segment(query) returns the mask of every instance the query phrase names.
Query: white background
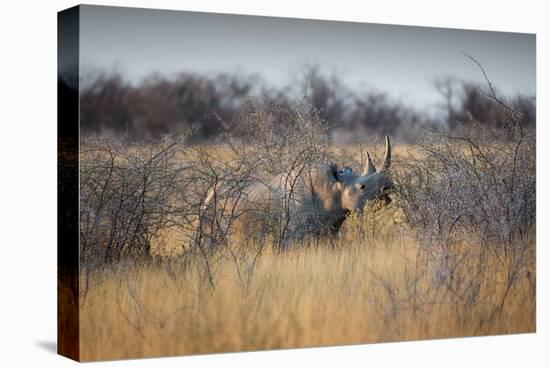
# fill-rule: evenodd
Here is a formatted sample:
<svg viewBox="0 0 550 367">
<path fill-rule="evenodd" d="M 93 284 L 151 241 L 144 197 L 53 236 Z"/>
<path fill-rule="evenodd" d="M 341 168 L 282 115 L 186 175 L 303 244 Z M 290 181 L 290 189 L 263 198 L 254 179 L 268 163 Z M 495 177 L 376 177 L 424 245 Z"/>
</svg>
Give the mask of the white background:
<svg viewBox="0 0 550 367">
<path fill-rule="evenodd" d="M 0 366 L 62 366 L 74 363 L 55 354 L 56 322 L 56 12 L 76 4 L 72 1 L 4 1 L 0 7 L 0 228 Z M 548 252 L 549 221 L 544 209 L 549 206 L 549 182 L 546 167 L 550 146 L 544 144 L 549 137 L 548 116 L 549 95 L 547 90 L 550 40 L 547 12 L 542 1 L 482 1 L 478 0 L 428 1 L 332 1 L 326 4 L 314 1 L 280 0 L 261 1 L 245 0 L 218 1 L 212 0 L 162 1 L 93 1 L 99 4 L 292 17 L 524 32 L 537 33 L 537 103 L 538 111 L 537 134 L 538 174 L 537 187 L 538 209 L 537 257 L 538 265 L 537 334 L 324 348 L 138 360 L 118 362 L 106 362 L 101 365 L 171 366 L 178 365 L 194 366 L 321 365 L 411 365 L 434 366 L 493 365 L 502 366 L 549 365 L 550 326 Z"/>
</svg>

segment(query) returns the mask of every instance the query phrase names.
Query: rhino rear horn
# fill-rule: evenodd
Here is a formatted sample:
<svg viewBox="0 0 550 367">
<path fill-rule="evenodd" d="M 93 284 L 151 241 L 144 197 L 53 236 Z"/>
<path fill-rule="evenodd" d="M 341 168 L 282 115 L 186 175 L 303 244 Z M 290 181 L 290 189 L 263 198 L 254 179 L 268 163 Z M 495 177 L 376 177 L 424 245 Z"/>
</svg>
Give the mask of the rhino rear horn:
<svg viewBox="0 0 550 367">
<path fill-rule="evenodd" d="M 366 176 L 376 172 L 376 168 L 373 163 L 371 159 L 370 155 L 367 151 L 367 162 L 364 169 L 363 175 Z"/>
</svg>

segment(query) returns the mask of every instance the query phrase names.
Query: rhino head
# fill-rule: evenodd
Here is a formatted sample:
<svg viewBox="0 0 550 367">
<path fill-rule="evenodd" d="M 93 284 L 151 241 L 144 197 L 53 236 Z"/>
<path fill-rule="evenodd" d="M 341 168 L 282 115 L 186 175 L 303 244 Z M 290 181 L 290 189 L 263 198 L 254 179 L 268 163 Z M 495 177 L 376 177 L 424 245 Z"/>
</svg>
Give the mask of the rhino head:
<svg viewBox="0 0 550 367">
<path fill-rule="evenodd" d="M 391 201 L 389 194 L 393 188 L 393 183 L 389 174 L 389 169 L 391 162 L 391 148 L 389 139 L 386 135 L 385 140 L 386 145 L 384 163 L 380 170 L 376 169 L 368 152 L 367 153 L 367 160 L 364 170 L 361 175 L 357 175 L 348 167 L 338 170 L 336 177 L 338 181 L 338 188 L 340 192 L 342 209 L 347 212 L 361 211 L 368 201 L 379 200 L 388 205 Z"/>
</svg>

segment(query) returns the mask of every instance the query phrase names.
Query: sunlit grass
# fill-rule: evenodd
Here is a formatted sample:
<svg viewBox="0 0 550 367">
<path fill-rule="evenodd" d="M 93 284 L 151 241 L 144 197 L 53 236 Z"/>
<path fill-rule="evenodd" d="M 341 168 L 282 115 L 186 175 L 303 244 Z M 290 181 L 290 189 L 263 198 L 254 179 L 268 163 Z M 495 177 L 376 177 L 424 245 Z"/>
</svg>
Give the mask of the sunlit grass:
<svg viewBox="0 0 550 367">
<path fill-rule="evenodd" d="M 158 265 L 151 264 L 105 273 L 101 281 L 88 292 L 81 302 L 81 357 L 86 360 L 303 347 L 528 332 L 535 331 L 535 301 L 533 279 L 526 277 L 519 280 L 508 294 L 501 312 L 495 311 L 505 291 L 506 266 L 498 259 L 502 254 L 488 255 L 478 302 L 468 303 L 454 296 L 444 287 L 436 287 L 428 260 L 420 246 L 396 223 L 391 229 L 372 231 L 366 216 L 353 218 L 339 238 L 280 253 L 266 248 L 258 258 L 250 275 L 252 260 L 241 262 L 238 268 L 231 256 L 223 256 L 215 266 L 214 287 L 210 286 L 203 271 L 200 259 L 191 260 L 186 267 L 177 263 Z M 396 217 L 396 211 L 380 213 L 381 218 Z M 469 275 L 463 271 L 462 276 L 479 276 L 473 273 Z"/>
</svg>

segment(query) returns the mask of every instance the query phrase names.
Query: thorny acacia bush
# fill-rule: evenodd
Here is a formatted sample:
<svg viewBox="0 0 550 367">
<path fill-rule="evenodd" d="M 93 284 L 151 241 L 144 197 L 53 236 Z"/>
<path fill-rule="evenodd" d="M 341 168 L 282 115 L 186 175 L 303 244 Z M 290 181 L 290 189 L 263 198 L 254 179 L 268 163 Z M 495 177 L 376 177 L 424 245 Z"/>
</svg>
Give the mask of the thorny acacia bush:
<svg viewBox="0 0 550 367">
<path fill-rule="evenodd" d="M 535 183 L 535 129 L 522 127 L 514 117 L 513 111 L 508 111 L 511 115 L 507 126 L 503 128 L 488 128 L 470 121 L 468 129 L 457 129 L 451 133 L 443 131 L 429 133 L 417 146 L 415 154 L 404 158 L 400 163 L 401 169 L 395 173 L 398 201 L 407 222 L 416 234 L 418 242 L 422 245 L 436 284 L 446 289 L 455 298 L 461 302 L 478 302 L 483 279 L 487 278 L 487 259 L 489 255 L 497 259 L 505 273 L 506 283 L 498 311 L 502 309 L 509 290 L 521 277 L 532 277 L 535 260 L 535 216 L 536 206 Z"/>
<path fill-rule="evenodd" d="M 322 162 L 329 160 L 327 125 L 316 110 L 308 107 L 304 104 L 296 104 L 290 109 L 274 104 L 260 104 L 252 98 L 246 104 L 237 118 L 238 122 L 232 122 L 228 127 L 220 145 L 226 149 L 226 159 L 233 164 L 228 171 L 237 175 L 228 180 L 216 178 L 213 187 L 215 191 L 214 200 L 208 203 L 208 211 L 202 212 L 201 223 L 207 223 L 210 231 L 217 226 L 217 233 L 221 229 L 224 237 L 228 227 L 241 215 L 247 214 L 237 208 L 239 201 L 242 201 L 250 184 L 261 182 L 265 183 L 276 176 L 281 177 L 280 184 L 273 186 L 268 184 L 278 198 L 279 204 L 263 209 L 257 214 L 263 217 L 266 224 L 265 231 L 254 238 L 260 247 L 264 245 L 264 241 L 269 239 L 280 249 L 288 247 L 290 243 L 310 232 L 309 223 L 301 222 L 297 211 L 301 201 L 297 197 L 298 176 L 306 173 L 309 169 Z M 219 238 L 209 238 L 209 243 L 215 246 L 220 242 Z"/>
<path fill-rule="evenodd" d="M 303 240 L 310 227 L 300 221 L 296 209 L 299 204 L 296 199 L 296 175 L 329 158 L 327 131 L 327 125 L 316 110 L 308 107 L 304 104 L 296 104 L 289 109 L 274 103 L 259 103 L 254 99 L 248 99 L 237 119 L 226 126 L 225 134 L 218 140 L 216 148 L 198 147 L 192 150 L 193 175 L 200 184 L 192 197 L 199 198 L 195 203 L 194 221 L 180 221 L 180 223 L 191 223 L 191 228 L 182 228 L 183 232 L 192 233 L 187 253 L 194 252 L 203 260 L 206 276 L 212 287 L 217 265 L 221 264 L 224 254 L 229 254 L 235 264 L 240 280 L 250 282 L 255 263 L 267 244 L 278 250 L 285 250 L 299 238 Z M 275 206 L 263 207 L 255 213 L 265 225 L 259 233 L 255 233 L 247 238 L 243 238 L 243 222 L 239 222 L 239 218 L 247 214 L 245 209 L 239 207 L 239 203 L 246 199 L 250 185 L 277 175 L 281 176 L 284 187 L 276 187 L 279 203 Z M 207 198 L 212 191 L 213 195 Z"/>
<path fill-rule="evenodd" d="M 328 128 L 328 123 L 322 119 L 318 110 L 305 103 L 297 103 L 288 108 L 272 102 L 265 103 L 259 103 L 254 99 L 249 99 L 244 105 L 236 120 L 227 125 L 223 140 L 230 148 L 237 160 L 242 161 L 249 161 L 258 173 L 274 175 L 287 173 L 302 165 L 318 163 L 328 159 L 329 155 Z"/>
<path fill-rule="evenodd" d="M 115 263 L 130 258 L 149 258 L 151 254 L 151 243 L 154 237 L 169 225 L 175 209 L 172 199 L 177 190 L 180 168 L 175 165 L 174 160 L 176 153 L 182 149 L 181 139 L 167 139 L 151 144 L 128 144 L 120 141 L 96 140 L 83 140 L 80 155 L 80 251 L 81 263 L 91 270 L 99 264 Z"/>
<path fill-rule="evenodd" d="M 212 268 L 216 262 L 211 259 L 218 248 L 226 248 L 238 264 L 240 261 L 239 248 L 231 242 L 229 234 L 240 214 L 236 210 L 236 204 L 253 182 L 253 175 L 274 175 L 300 171 L 329 158 L 326 125 L 315 110 L 298 104 L 289 110 L 273 104 L 260 104 L 250 99 L 238 117 L 239 123 L 233 122 L 214 146 L 187 143 L 185 137 L 163 139 L 139 144 L 124 140 L 82 139 L 80 159 L 80 218 L 81 262 L 87 273 L 105 265 L 152 258 L 152 242 L 161 241 L 167 230 L 178 231 L 182 257 L 200 257 L 207 266 L 208 278 L 212 281 Z M 288 241 L 288 223 L 292 221 L 291 207 L 293 191 L 292 187 L 283 198 L 285 210 L 284 219 L 276 218 L 274 231 L 276 245 L 281 246 Z M 219 186 L 213 201 L 205 205 L 209 189 Z M 261 243 L 255 258 L 265 243 Z M 278 124 L 282 117 L 287 122 Z"/>
</svg>

